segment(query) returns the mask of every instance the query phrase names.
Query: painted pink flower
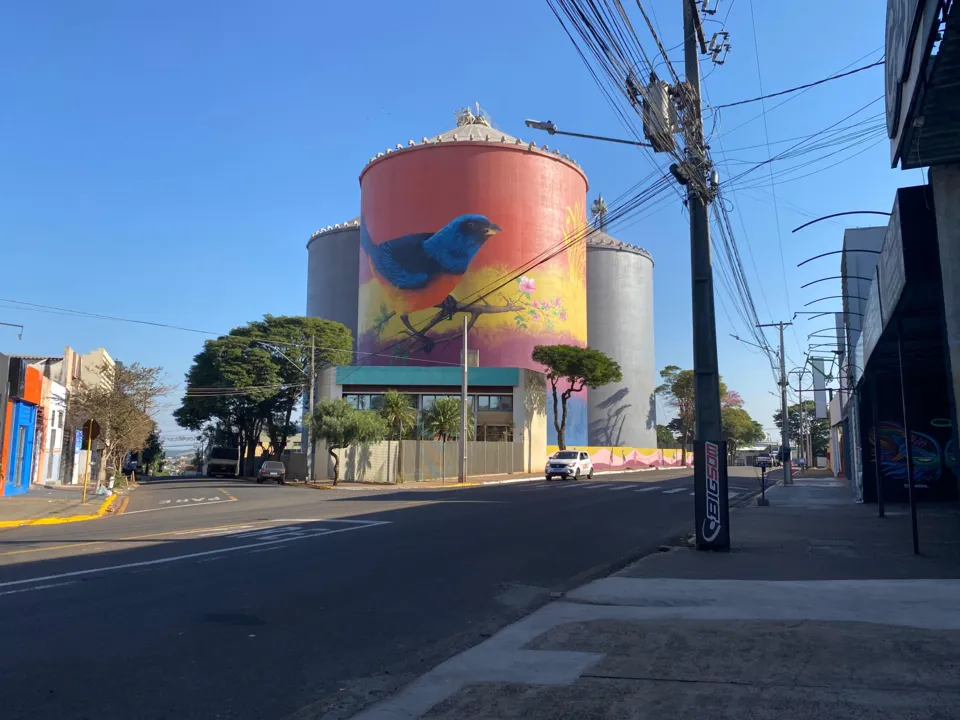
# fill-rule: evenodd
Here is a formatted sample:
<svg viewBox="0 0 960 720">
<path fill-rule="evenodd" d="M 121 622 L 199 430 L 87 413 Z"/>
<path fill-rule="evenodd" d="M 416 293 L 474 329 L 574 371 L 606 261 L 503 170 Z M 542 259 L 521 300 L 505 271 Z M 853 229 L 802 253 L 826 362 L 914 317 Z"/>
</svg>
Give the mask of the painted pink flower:
<svg viewBox="0 0 960 720">
<path fill-rule="evenodd" d="M 567 317 L 567 315 L 565 310 L 561 310 L 558 316 L 561 321 L 565 321 Z"/>
<path fill-rule="evenodd" d="M 535 312 L 531 312 L 531 317 L 533 321 L 539 321 L 540 317 L 539 313 Z"/>
<path fill-rule="evenodd" d="M 522 276 L 519 281 L 519 288 L 520 292 L 528 293 L 532 293 L 536 291 L 536 284 L 535 280 L 526 276 Z"/>
<path fill-rule="evenodd" d="M 553 301 L 554 308 L 555 307 L 559 307 L 562 305 L 562 301 L 560 297 L 555 297 Z"/>
</svg>

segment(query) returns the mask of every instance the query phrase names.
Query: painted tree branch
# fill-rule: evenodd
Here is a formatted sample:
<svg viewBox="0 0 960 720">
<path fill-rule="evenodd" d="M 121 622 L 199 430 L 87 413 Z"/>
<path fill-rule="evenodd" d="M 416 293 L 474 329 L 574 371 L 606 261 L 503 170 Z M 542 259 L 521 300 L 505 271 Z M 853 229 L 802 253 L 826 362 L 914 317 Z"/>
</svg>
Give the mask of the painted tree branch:
<svg viewBox="0 0 960 720">
<path fill-rule="evenodd" d="M 471 316 L 468 322 L 468 328 L 472 328 L 481 315 L 488 314 L 515 313 L 524 310 L 524 306 L 509 301 L 504 305 L 498 306 L 490 305 L 485 299 L 477 302 L 467 303 L 456 302 L 445 304 L 441 303 L 435 306 L 438 310 L 422 328 L 418 329 L 413 327 L 407 314 L 401 315 L 401 320 L 406 328 L 409 337 L 420 340 L 425 351 L 430 352 L 436 343 L 427 335 L 436 325 L 460 313 L 467 313 Z"/>
</svg>

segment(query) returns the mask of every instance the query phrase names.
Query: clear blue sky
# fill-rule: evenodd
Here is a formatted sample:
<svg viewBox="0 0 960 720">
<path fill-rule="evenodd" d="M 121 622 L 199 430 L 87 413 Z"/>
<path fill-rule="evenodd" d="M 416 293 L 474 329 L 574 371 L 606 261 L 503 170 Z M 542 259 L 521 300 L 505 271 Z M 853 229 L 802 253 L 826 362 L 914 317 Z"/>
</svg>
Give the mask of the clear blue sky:
<svg viewBox="0 0 960 720">
<path fill-rule="evenodd" d="M 5 259 L 0 297 L 222 332 L 264 314 L 302 314 L 305 308 L 306 240 L 313 229 L 355 217 L 359 207 L 358 171 L 378 150 L 450 128 L 454 110 L 478 100 L 504 132 L 559 146 L 584 166 L 594 193 L 615 197 L 651 171 L 646 156 L 630 148 L 576 139 L 540 136 L 522 126 L 525 118 L 551 119 L 565 129 L 618 136 L 625 134 L 544 1 L 489 0 L 482 4 L 438 2 L 240 2 L 13 0 L 0 9 L 0 85 L 5 109 L 0 115 L 0 232 Z M 758 186 L 735 194 L 734 225 L 762 319 L 787 319 L 803 302 L 839 291 L 831 282 L 801 291 L 801 283 L 840 271 L 837 258 L 795 268 L 805 257 L 839 248 L 844 225 L 870 224 L 869 216 L 815 226 L 794 236 L 789 230 L 813 216 L 851 209 L 890 210 L 895 187 L 922 182 L 919 174 L 891 170 L 884 140 L 851 160 L 806 178 L 776 184 L 780 234 L 767 173 L 754 172 Z M 720 0 L 720 18 L 734 2 L 726 27 L 734 47 L 726 65 L 705 72 L 705 98 L 719 104 L 756 96 L 759 91 L 757 48 L 765 93 L 803 84 L 882 56 L 885 10 L 876 0 L 753 1 L 759 43 L 754 42 L 750 0 Z M 20 309 L 0 301 L 0 320 L 26 325 L 23 339 L 0 327 L 0 351 L 56 355 L 68 344 L 83 352 L 102 345 L 117 359 L 162 366 L 179 383 L 205 336 L 181 331 Z M 692 366 L 688 223 L 677 201 L 643 220 L 612 231 L 620 239 L 646 247 L 655 257 L 656 364 Z M 817 132 L 883 94 L 883 72 L 878 68 L 813 89 L 775 108 L 783 98 L 768 102 L 767 126 L 771 142 Z M 727 336 L 735 331 L 718 303 L 719 365 L 728 385 L 742 393 L 753 416 L 770 429 L 776 388 L 766 359 Z M 759 103 L 723 110 L 712 146 L 717 160 L 756 161 L 769 157 Z M 681 42 L 681 0 L 647 0 L 669 49 Z M 797 340 L 828 323 L 800 321 L 788 338 L 791 359 L 802 358 Z M 813 172 L 869 146 L 863 145 L 795 173 Z M 748 166 L 733 162 L 720 165 L 721 180 Z M 880 101 L 853 120 L 882 112 Z M 180 434 L 167 415 L 161 429 Z M 669 54 L 682 72 L 680 49 Z M 774 166 L 777 171 L 810 156 Z"/>
</svg>

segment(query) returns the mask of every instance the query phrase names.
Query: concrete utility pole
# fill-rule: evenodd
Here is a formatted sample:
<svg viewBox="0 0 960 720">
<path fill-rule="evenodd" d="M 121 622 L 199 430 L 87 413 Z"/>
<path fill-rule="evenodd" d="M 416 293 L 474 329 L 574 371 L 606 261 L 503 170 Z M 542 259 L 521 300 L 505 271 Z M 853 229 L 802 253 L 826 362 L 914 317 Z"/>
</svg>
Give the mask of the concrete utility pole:
<svg viewBox="0 0 960 720">
<path fill-rule="evenodd" d="M 784 328 L 793 324 L 789 322 L 776 323 L 757 325 L 761 328 L 768 327 L 778 327 L 780 336 L 780 364 L 781 406 L 782 419 L 781 424 L 781 458 L 784 469 L 784 485 L 793 485 L 791 462 L 789 455 L 790 450 L 787 402 L 788 377 L 786 372 L 785 363 L 784 336 Z"/>
<path fill-rule="evenodd" d="M 703 159 L 706 155 L 702 121 L 698 35 L 700 19 L 694 2 L 683 0 L 685 71 L 686 81 L 690 88 L 692 100 L 687 123 L 686 143 L 689 170 L 697 176 L 688 183 L 687 197 L 690 217 L 694 364 L 696 417 L 695 436 L 698 441 L 722 442 L 722 430 L 713 279 L 709 227 L 709 198 L 703 192 L 707 179 Z"/>
<path fill-rule="evenodd" d="M 314 445 L 310 431 L 310 425 L 314 413 L 315 391 L 315 381 L 316 377 L 315 366 L 315 336 L 311 335 L 311 349 L 309 369 L 309 387 L 308 416 L 304 424 L 304 433 L 306 454 L 307 474 L 307 482 L 314 482 L 315 478 L 314 467 Z"/>
<path fill-rule="evenodd" d="M 460 457 L 458 481 L 464 484 L 467 480 L 467 455 L 468 391 L 468 318 L 466 313 L 463 318 L 463 349 L 462 366 L 460 431 L 459 436 L 459 453 Z"/>
</svg>

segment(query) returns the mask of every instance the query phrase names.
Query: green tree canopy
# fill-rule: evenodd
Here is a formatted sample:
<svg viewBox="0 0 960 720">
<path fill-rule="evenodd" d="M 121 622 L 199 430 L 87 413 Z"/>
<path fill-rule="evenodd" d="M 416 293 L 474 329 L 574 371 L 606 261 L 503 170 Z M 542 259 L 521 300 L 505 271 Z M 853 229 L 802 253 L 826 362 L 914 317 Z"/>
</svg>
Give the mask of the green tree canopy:
<svg viewBox="0 0 960 720">
<path fill-rule="evenodd" d="M 686 466 L 686 447 L 695 438 L 695 378 L 692 370 L 684 370 L 674 365 L 668 365 L 660 373 L 663 383 L 657 387 L 656 392 L 676 413 L 676 417 L 666 426 L 675 432 L 684 449 L 682 455 L 682 463 Z M 720 382 L 720 398 L 728 398 L 728 391 L 726 386 L 721 377 Z M 735 398 L 729 398 L 734 402 L 740 398 L 738 394 Z"/>
<path fill-rule="evenodd" d="M 409 396 L 394 390 L 387 390 L 384 394 L 380 413 L 389 431 L 390 435 L 398 440 L 397 483 L 403 483 L 404 451 L 403 438 L 415 428 L 417 421 L 417 413 L 412 404 Z"/>
<path fill-rule="evenodd" d="M 459 438 L 461 417 L 461 402 L 459 398 L 451 397 L 438 397 L 432 406 L 424 411 L 422 423 L 424 430 L 431 436 L 443 442 Z M 468 439 L 473 437 L 473 414 L 468 407 L 467 428 Z"/>
<path fill-rule="evenodd" d="M 788 406 L 789 430 L 789 436 L 792 442 L 799 446 L 801 437 L 801 419 L 804 429 L 810 432 L 814 456 L 821 455 L 826 455 L 829 444 L 829 421 L 825 419 L 816 419 L 815 402 L 811 400 L 803 402 L 803 412 L 801 412 L 799 403 Z M 774 414 L 773 419 L 776 426 L 782 430 L 782 411 L 778 410 Z"/>
<path fill-rule="evenodd" d="M 265 315 L 262 319 L 234 329 L 227 335 L 207 341 L 186 375 L 187 389 L 180 407 L 173 414 L 180 426 L 193 430 L 201 430 L 208 424 L 216 425 L 231 438 L 231 444 L 245 451 L 245 472 L 251 475 L 256 448 L 263 432 L 269 436 L 272 454 L 279 457 L 296 428 L 291 416 L 308 389 L 312 345 L 315 371 L 330 365 L 347 364 L 351 359 L 352 335 L 344 325 L 324 319 Z"/>
<path fill-rule="evenodd" d="M 335 450 L 357 444 L 379 442 L 386 437 L 388 430 L 386 423 L 377 412 L 358 410 L 352 407 L 349 402 L 340 397 L 335 399 L 322 399 L 317 401 L 311 420 L 311 429 L 317 439 L 325 441 L 328 446 L 328 452 L 334 462 L 334 486 L 339 482 L 339 457 Z"/>
<path fill-rule="evenodd" d="M 589 347 L 581 347 L 565 344 L 535 346 L 532 355 L 532 360 L 546 367 L 546 374 L 552 389 L 554 423 L 557 434 L 558 447 L 565 450 L 565 434 L 568 412 L 567 403 L 572 394 L 582 391 L 585 387 L 596 388 L 612 383 L 622 381 L 622 371 L 618 363 L 600 351 Z M 566 388 L 558 392 L 558 384 L 564 381 L 568 384 Z"/>
<path fill-rule="evenodd" d="M 666 425 L 656 424 L 657 442 L 658 448 L 662 448 L 676 444 L 676 438 L 672 430 Z"/>
<path fill-rule="evenodd" d="M 747 447 L 763 440 L 765 436 L 762 425 L 751 417 L 747 411 L 740 407 L 729 406 L 722 409 L 721 413 L 723 438 L 727 444 L 728 458 L 732 458 L 740 447 Z"/>
</svg>

